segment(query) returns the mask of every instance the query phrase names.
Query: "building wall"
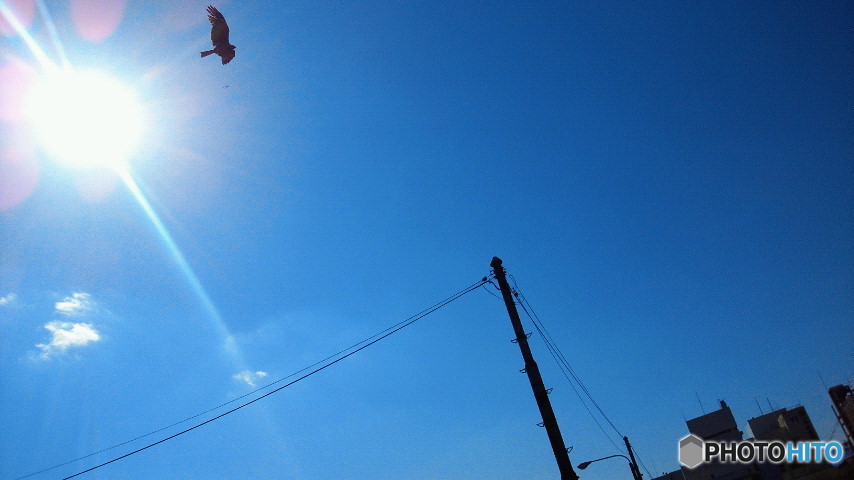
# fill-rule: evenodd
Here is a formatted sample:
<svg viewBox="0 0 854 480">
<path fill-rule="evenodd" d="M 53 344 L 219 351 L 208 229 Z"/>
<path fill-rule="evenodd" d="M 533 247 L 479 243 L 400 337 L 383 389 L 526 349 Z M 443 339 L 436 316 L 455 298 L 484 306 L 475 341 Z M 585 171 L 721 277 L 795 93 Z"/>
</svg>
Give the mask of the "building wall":
<svg viewBox="0 0 854 480">
<path fill-rule="evenodd" d="M 776 436 L 772 435 L 772 432 L 781 428 L 779 424 L 778 417 L 785 412 L 785 409 L 780 409 L 749 419 L 747 429 L 755 440 L 769 440 L 776 439 Z"/>
<path fill-rule="evenodd" d="M 748 420 L 748 429 L 756 440 L 769 440 L 792 441 L 796 442 L 820 440 L 808 414 L 803 406 L 799 406 L 792 409 L 780 409 Z"/>
<path fill-rule="evenodd" d="M 790 435 L 792 441 L 800 442 L 801 441 L 810 441 L 819 440 L 818 435 L 814 427 L 808 414 L 803 406 L 799 406 L 793 409 L 785 411 L 778 419 L 780 427 L 786 428 Z"/>
<path fill-rule="evenodd" d="M 724 401 L 720 401 L 721 409 L 709 413 L 686 422 L 689 432 L 694 434 L 705 440 L 728 441 L 739 441 L 743 439 L 743 434 L 738 428 L 737 424 L 731 411 Z"/>
</svg>

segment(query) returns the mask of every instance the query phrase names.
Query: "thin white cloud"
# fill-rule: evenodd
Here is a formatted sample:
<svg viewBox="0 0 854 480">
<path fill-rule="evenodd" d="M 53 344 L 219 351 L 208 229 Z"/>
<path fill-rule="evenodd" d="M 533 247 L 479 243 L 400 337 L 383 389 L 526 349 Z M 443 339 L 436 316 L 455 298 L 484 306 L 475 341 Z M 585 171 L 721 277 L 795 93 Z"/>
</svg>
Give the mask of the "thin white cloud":
<svg viewBox="0 0 854 480">
<path fill-rule="evenodd" d="M 233 379 L 244 382 L 251 387 L 256 387 L 256 381 L 269 375 L 265 371 L 260 371 L 252 372 L 248 370 L 245 370 L 237 374 L 233 375 Z"/>
<path fill-rule="evenodd" d="M 17 298 L 17 295 L 13 293 L 10 293 L 5 296 L 1 297 L 0 298 L 0 307 L 7 306 L 9 306 L 13 304 Z"/>
<path fill-rule="evenodd" d="M 80 315 L 89 311 L 92 310 L 93 304 L 88 293 L 77 292 L 79 293 L 74 293 L 70 296 L 55 304 L 55 308 L 58 313 L 68 316 L 73 316 Z"/>
<path fill-rule="evenodd" d="M 43 351 L 39 356 L 43 359 L 48 359 L 56 355 L 64 353 L 70 348 L 78 348 L 100 340 L 101 336 L 92 324 L 55 321 L 51 321 L 43 327 L 52 332 L 52 337 L 50 342 L 46 344 L 37 344 L 36 347 Z"/>
</svg>

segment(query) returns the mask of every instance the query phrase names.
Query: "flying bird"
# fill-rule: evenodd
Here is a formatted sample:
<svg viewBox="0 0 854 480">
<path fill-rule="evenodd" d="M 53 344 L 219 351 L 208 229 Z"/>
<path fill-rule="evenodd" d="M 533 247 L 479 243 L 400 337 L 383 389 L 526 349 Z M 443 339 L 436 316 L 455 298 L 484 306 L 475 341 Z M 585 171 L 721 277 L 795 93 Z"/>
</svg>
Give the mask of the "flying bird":
<svg viewBox="0 0 854 480">
<path fill-rule="evenodd" d="M 223 65 L 229 63 L 235 56 L 235 46 L 229 43 L 229 28 L 223 15 L 214 7 L 209 5 L 207 8 L 208 18 L 212 26 L 211 31 L 211 39 L 214 49 L 201 52 L 201 58 L 215 53 L 220 56 Z"/>
</svg>

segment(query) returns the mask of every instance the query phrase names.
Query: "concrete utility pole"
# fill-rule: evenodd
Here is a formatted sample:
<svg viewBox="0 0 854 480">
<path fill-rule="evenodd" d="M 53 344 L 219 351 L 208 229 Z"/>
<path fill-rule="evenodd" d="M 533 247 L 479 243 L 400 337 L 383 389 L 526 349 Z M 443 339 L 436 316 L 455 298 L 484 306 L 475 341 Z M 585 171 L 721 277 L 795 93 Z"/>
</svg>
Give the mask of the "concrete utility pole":
<svg viewBox="0 0 854 480">
<path fill-rule="evenodd" d="M 558 466 L 562 480 L 579 480 L 578 476 L 574 471 L 570 462 L 567 450 L 562 436 L 537 364 L 534 359 L 527 341 L 527 337 L 521 323 L 506 276 L 505 270 L 502 266 L 502 260 L 494 256 L 490 264 L 502 294 L 516 337 L 516 342 L 519 346 L 525 363 L 525 371 L 528 377 L 549 438 Z"/>
</svg>

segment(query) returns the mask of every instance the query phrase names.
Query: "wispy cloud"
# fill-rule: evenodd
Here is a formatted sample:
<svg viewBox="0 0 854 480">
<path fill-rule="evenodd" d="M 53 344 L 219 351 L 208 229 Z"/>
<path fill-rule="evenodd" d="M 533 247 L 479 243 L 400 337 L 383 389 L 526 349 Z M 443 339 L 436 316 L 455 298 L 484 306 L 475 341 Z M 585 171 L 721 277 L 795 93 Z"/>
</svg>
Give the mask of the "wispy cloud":
<svg viewBox="0 0 854 480">
<path fill-rule="evenodd" d="M 234 374 L 232 378 L 238 381 L 244 382 L 253 388 L 257 386 L 256 381 L 269 375 L 263 371 L 258 371 L 254 372 L 247 370 L 245 370 L 235 375 Z"/>
<path fill-rule="evenodd" d="M 50 342 L 46 344 L 37 344 L 36 347 L 43 351 L 39 356 L 43 359 L 48 359 L 56 355 L 64 353 L 70 348 L 78 348 L 100 340 L 101 336 L 92 324 L 86 323 L 63 322 L 59 321 L 51 321 L 43 327 L 52 332 L 52 338 Z"/>
<path fill-rule="evenodd" d="M 13 304 L 17 298 L 17 295 L 13 293 L 10 293 L 5 296 L 1 297 L 0 298 L 0 307 L 7 306 L 9 306 Z"/>
<path fill-rule="evenodd" d="M 88 293 L 77 292 L 79 293 L 74 293 L 70 296 L 55 304 L 55 308 L 58 313 L 68 316 L 77 316 L 92 310 L 93 305 Z"/>
</svg>

